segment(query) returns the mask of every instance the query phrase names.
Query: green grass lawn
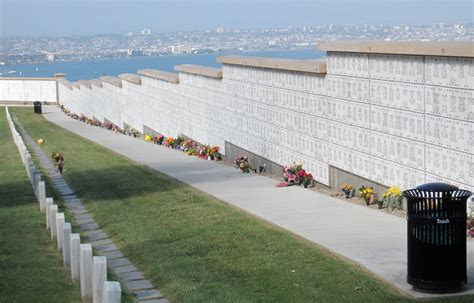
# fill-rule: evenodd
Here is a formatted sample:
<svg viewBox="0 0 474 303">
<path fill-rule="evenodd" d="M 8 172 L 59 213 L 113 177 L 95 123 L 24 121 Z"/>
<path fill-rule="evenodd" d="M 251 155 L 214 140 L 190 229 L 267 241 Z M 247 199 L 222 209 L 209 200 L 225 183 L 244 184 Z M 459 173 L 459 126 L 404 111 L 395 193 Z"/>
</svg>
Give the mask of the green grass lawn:
<svg viewBox="0 0 474 303">
<path fill-rule="evenodd" d="M 39 160 L 35 153 L 31 153 L 32 159 L 37 168 L 40 172 L 42 176 L 42 179 L 45 183 L 45 188 L 47 197 L 52 197 L 54 201 L 58 206 L 58 211 L 65 213 L 66 222 L 71 223 L 73 233 L 81 233 L 81 239 L 87 239 L 85 235 L 80 232 L 80 228 L 75 222 L 74 216 L 65 205 L 64 201 L 60 194 L 56 190 L 51 179 L 47 174 L 45 170 L 42 168 Z M 123 303 L 136 302 L 136 298 L 133 297 L 126 289 L 122 289 L 122 296 L 121 298 Z M 107 272 L 107 281 L 119 281 L 115 274 L 108 267 Z M 30 151 L 34 150 L 33 149 L 28 142 L 24 137 L 24 141 Z M 17 124 L 16 127 L 18 131 L 22 134 L 22 125 Z M 16 124 L 17 117 L 13 115 L 11 116 Z M 98 255 L 94 250 L 93 248 L 94 255 Z"/>
<path fill-rule="evenodd" d="M 56 242 L 50 239 L 50 235 L 45 228 L 45 216 L 40 211 L 30 183 L 20 157 L 18 150 L 13 141 L 7 122 L 4 108 L 0 106 L 0 302 L 43 302 L 47 303 L 56 302 L 81 302 L 79 286 L 71 282 L 69 270 L 62 265 L 62 255 L 57 251 Z"/>
<path fill-rule="evenodd" d="M 49 154 L 54 150 L 64 152 L 66 164 L 64 176 L 98 222 L 120 248 L 155 284 L 172 302 L 406 302 L 410 301 L 356 266 L 335 258 L 314 245 L 183 184 L 131 161 L 87 140 L 46 121 L 41 115 L 33 115 L 31 109 L 16 108 L 12 110 L 34 139 L 42 138 L 46 140 L 43 149 Z M 445 300 L 441 302 L 473 302 L 474 296 Z"/>
</svg>

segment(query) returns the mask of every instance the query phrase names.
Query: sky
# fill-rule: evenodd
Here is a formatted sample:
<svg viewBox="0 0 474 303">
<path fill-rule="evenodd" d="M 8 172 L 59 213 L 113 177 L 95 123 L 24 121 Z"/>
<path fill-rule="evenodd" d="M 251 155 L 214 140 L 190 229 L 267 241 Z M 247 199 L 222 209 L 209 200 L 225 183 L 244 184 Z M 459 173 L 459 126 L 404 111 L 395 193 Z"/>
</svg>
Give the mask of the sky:
<svg viewBox="0 0 474 303">
<path fill-rule="evenodd" d="M 190 0 L 136 0 L 62 0 L 0 0 L 0 36 L 61 36 L 137 32 L 148 27 L 154 32 L 164 32 L 214 29 L 218 27 L 243 29 L 248 28 L 270 28 L 292 26 L 312 26 L 326 24 L 350 25 L 363 24 L 409 24 L 452 23 L 474 23 L 474 0 L 324 0 L 281 0 L 277 1 L 265 0 L 244 1 L 228 0 L 208 0 L 204 1 Z"/>
</svg>

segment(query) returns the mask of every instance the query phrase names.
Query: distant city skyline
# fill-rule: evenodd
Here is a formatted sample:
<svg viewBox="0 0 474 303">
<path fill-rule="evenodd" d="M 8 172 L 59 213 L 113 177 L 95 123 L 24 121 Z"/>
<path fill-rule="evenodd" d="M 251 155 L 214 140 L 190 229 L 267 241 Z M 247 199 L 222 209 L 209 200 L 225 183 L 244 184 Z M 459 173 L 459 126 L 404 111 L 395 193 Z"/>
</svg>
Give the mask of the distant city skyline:
<svg viewBox="0 0 474 303">
<path fill-rule="evenodd" d="M 78 61 L 86 59 L 103 59 L 110 58 L 210 53 L 227 52 L 254 52 L 284 50 L 297 50 L 314 48 L 320 41 L 342 40 L 373 40 L 396 41 L 474 41 L 474 24 L 460 24 L 437 23 L 429 25 L 357 25 L 353 26 L 341 25 L 331 25 L 258 29 L 226 29 L 222 27 L 204 31 L 155 33 L 146 28 L 134 34 L 104 34 L 73 36 L 31 38 L 25 37 L 6 38 L 1 39 L 0 65 L 6 65 L 60 61 Z"/>
<path fill-rule="evenodd" d="M 63 36 L 78 35 L 139 33 L 144 29 L 149 29 L 155 33 L 215 29 L 219 27 L 235 29 L 261 28 L 293 26 L 313 26 L 325 24 L 347 25 L 368 24 L 404 24 L 461 23 L 473 23 L 474 7 L 473 1 L 457 0 L 432 1 L 426 0 L 404 1 L 359 1 L 353 0 L 319 1 L 272 1 L 268 0 L 242 1 L 229 0 L 225 1 L 134 1 L 120 1 L 104 0 L 92 1 L 74 0 L 68 1 L 42 0 L 0 0 L 0 37 L 21 36 Z"/>
</svg>

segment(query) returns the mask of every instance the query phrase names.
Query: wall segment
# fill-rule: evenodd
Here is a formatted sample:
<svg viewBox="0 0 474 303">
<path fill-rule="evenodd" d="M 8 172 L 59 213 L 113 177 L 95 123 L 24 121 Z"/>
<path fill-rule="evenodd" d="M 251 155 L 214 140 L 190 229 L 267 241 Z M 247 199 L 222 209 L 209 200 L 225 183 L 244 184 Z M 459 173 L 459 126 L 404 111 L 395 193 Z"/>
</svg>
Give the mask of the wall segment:
<svg viewBox="0 0 474 303">
<path fill-rule="evenodd" d="M 0 78 L 0 102 L 2 103 L 9 104 L 38 101 L 45 102 L 57 102 L 56 81 L 54 78 Z"/>
</svg>

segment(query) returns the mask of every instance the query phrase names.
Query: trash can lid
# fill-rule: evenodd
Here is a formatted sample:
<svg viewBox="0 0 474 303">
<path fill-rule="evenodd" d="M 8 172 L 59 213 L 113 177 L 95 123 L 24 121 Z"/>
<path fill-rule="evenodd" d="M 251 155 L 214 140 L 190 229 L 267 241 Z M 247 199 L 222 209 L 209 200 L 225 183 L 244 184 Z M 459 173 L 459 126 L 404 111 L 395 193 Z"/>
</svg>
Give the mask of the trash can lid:
<svg viewBox="0 0 474 303">
<path fill-rule="evenodd" d="M 432 183 L 428 183 L 421 185 L 417 187 L 418 190 L 427 191 L 437 191 L 441 192 L 446 191 L 454 191 L 458 190 L 458 187 L 449 184 L 438 182 L 434 182 Z"/>
</svg>

